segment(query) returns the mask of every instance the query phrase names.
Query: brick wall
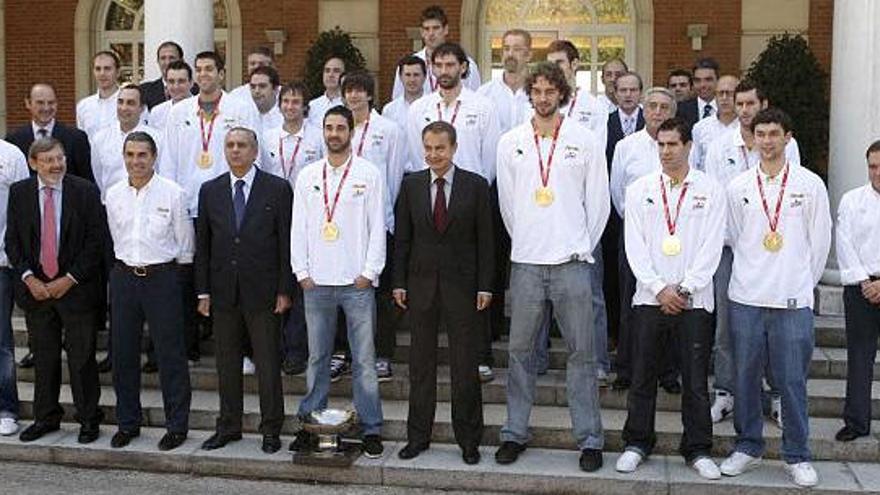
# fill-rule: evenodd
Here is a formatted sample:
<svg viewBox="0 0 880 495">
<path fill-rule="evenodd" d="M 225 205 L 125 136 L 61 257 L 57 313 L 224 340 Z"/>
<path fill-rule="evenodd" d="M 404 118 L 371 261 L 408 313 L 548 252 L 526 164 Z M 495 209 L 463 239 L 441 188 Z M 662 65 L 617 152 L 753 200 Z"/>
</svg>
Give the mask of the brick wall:
<svg viewBox="0 0 880 495">
<path fill-rule="evenodd" d="M 265 31 L 269 29 L 284 29 L 287 34 L 287 41 L 284 45 L 284 53 L 276 58 L 282 82 L 302 78 L 304 69 L 306 52 L 317 37 L 318 15 L 318 0 L 245 0 L 239 2 L 242 21 L 242 82 L 247 77 L 246 56 L 251 48 L 258 45 L 274 46 L 266 40 Z"/>
<path fill-rule="evenodd" d="M 818 59 L 826 73 L 830 74 L 831 67 L 833 12 L 834 0 L 811 0 L 810 7 L 809 27 L 808 34 L 810 47 Z"/>
</svg>

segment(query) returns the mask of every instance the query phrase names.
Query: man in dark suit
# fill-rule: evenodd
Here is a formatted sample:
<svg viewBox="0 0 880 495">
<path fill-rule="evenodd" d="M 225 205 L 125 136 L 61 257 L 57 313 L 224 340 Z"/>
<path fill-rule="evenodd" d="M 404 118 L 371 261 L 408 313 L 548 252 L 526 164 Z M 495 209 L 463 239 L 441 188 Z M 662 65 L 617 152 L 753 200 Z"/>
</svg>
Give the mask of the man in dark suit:
<svg viewBox="0 0 880 495">
<path fill-rule="evenodd" d="M 640 76 L 634 72 L 626 72 L 615 80 L 615 97 L 618 102 L 618 109 L 610 114 L 607 123 L 607 134 L 606 157 L 609 175 L 617 143 L 628 135 L 641 130 L 645 124 L 643 112 L 639 105 L 643 84 Z M 605 295 L 609 337 L 614 342 L 618 342 L 621 317 L 620 255 L 620 239 L 623 229 L 623 221 L 612 207 L 601 241 L 603 259 L 604 283 L 603 288 Z"/>
<path fill-rule="evenodd" d="M 195 266 L 199 313 L 206 317 L 213 313 L 220 401 L 220 413 L 215 432 L 201 447 L 206 450 L 216 449 L 241 438 L 243 402 L 242 387 L 243 341 L 250 339 L 259 384 L 260 406 L 262 418 L 259 429 L 263 436 L 262 450 L 267 453 L 277 452 L 281 445 L 279 436 L 284 418 L 282 387 L 280 372 L 280 338 L 281 316 L 291 305 L 293 278 L 290 263 L 290 234 L 292 191 L 287 181 L 259 170 L 254 164 L 259 151 L 255 131 L 242 127 L 236 127 L 228 131 L 225 140 L 225 153 L 230 171 L 204 184 L 200 191 L 196 232 L 197 242 Z"/>
<path fill-rule="evenodd" d="M 34 142 L 28 153 L 30 165 L 38 175 L 16 183 L 10 188 L 7 229 L 5 234 L 6 250 L 17 280 L 15 290 L 17 303 L 25 311 L 26 323 L 32 338 L 35 368 L 34 412 L 35 422 L 21 433 L 20 440 L 30 442 L 58 429 L 64 412 L 58 401 L 61 383 L 61 351 L 63 345 L 67 355 L 71 389 L 76 410 L 75 418 L 81 425 L 78 439 L 80 443 L 90 443 L 98 437 L 102 414 L 98 407 L 100 392 L 95 354 L 96 324 L 102 293 L 100 267 L 105 229 L 105 221 L 97 187 L 84 180 L 66 173 L 66 159 L 62 143 L 54 138 L 43 138 Z"/>
<path fill-rule="evenodd" d="M 676 116 L 684 121 L 690 129 L 702 119 L 716 114 L 718 109 L 715 99 L 715 93 L 720 71 L 720 65 L 713 58 L 702 58 L 697 60 L 692 70 L 693 78 L 693 86 L 696 96 L 677 105 Z"/>
<path fill-rule="evenodd" d="M 176 61 L 183 60 L 184 55 L 183 48 L 177 43 L 173 41 L 165 41 L 157 48 L 157 60 L 160 70 L 160 77 L 154 80 L 143 82 L 141 86 L 144 102 L 150 110 L 155 106 L 169 99 L 164 79 L 166 70 L 169 65 Z M 195 86 L 190 90 L 193 95 L 198 94 L 198 88 Z"/>
<path fill-rule="evenodd" d="M 408 444 L 398 453 L 401 459 L 412 459 L 427 448 L 430 441 L 436 402 L 437 333 L 439 320 L 445 320 L 449 338 L 449 352 L 453 402 L 452 413 L 454 434 L 467 464 L 476 464 L 480 458 L 478 447 L 483 427 L 480 382 L 478 371 L 480 342 L 478 312 L 489 306 L 492 296 L 494 242 L 488 183 L 481 176 L 456 167 L 452 162 L 456 149 L 456 130 L 450 123 L 440 121 L 427 125 L 422 132 L 425 160 L 430 168 L 410 175 L 404 180 L 397 204 L 395 222 L 396 228 L 393 270 L 393 293 L 396 304 L 404 310 L 411 306 L 412 340 L 410 351 L 410 391 L 407 430 Z"/>
</svg>

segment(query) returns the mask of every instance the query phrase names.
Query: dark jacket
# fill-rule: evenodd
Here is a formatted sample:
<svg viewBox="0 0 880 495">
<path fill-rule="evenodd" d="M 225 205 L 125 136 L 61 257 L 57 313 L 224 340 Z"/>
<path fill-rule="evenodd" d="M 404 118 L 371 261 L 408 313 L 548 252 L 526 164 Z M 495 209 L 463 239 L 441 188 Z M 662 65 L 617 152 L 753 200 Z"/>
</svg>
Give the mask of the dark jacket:
<svg viewBox="0 0 880 495">
<path fill-rule="evenodd" d="M 606 157 L 608 170 L 610 175 L 614 153 L 617 143 L 625 137 L 620 119 L 620 111 L 618 109 L 609 115 L 607 125 Z M 644 111 L 640 108 L 638 111 L 635 133 L 645 127 Z"/>
<path fill-rule="evenodd" d="M 52 132 L 52 137 L 60 141 L 63 145 L 67 161 L 67 169 L 68 173 L 87 180 L 95 183 L 91 165 L 91 154 L 90 145 L 87 134 L 81 130 L 74 127 L 69 127 L 56 120 Z M 7 135 L 6 140 L 18 147 L 27 158 L 29 149 L 35 138 L 31 122 L 14 130 Z"/>
</svg>

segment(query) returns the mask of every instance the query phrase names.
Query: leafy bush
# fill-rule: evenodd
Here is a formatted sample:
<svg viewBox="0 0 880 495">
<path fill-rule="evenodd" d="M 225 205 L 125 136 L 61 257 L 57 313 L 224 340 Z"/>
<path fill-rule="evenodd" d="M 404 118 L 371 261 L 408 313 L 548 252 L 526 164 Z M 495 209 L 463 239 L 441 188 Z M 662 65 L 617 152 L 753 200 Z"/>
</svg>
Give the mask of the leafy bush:
<svg viewBox="0 0 880 495">
<path fill-rule="evenodd" d="M 332 30 L 321 32 L 318 37 L 309 49 L 307 53 L 305 71 L 305 82 L 313 98 L 323 94 L 324 90 L 322 79 L 323 65 L 328 58 L 335 57 L 342 59 L 348 72 L 365 68 L 365 60 L 358 48 L 354 46 L 350 35 L 337 26 Z"/>
</svg>

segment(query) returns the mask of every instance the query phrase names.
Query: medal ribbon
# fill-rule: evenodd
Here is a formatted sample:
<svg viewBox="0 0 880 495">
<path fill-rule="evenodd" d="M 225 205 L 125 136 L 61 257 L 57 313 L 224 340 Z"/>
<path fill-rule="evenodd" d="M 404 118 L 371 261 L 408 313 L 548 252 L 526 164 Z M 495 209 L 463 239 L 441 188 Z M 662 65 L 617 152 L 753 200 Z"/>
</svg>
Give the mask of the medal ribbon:
<svg viewBox="0 0 880 495">
<path fill-rule="evenodd" d="M 367 119 L 365 122 L 363 131 L 360 142 L 357 149 L 357 156 L 361 158 L 365 140 L 368 132 L 370 123 L 370 119 Z"/>
<path fill-rule="evenodd" d="M 534 124 L 534 118 L 532 122 L 534 132 L 533 135 L 537 153 L 542 186 L 546 188 L 549 181 L 549 177 L 558 137 L 563 119 L 561 115 L 553 133 L 551 146 L 549 152 L 546 170 L 544 168 L 538 132 Z"/>
<path fill-rule="evenodd" d="M 775 233 L 778 226 L 783 199 L 787 183 L 790 168 L 788 163 L 786 163 L 784 172 L 773 217 L 771 218 L 761 179 L 760 166 L 756 167 L 756 175 L 759 193 L 761 198 L 763 209 L 768 220 L 770 231 Z"/>
<path fill-rule="evenodd" d="M 578 95 L 578 88 L 575 88 L 574 93 L 574 95 L 569 105 L 569 107 L 568 111 L 566 115 L 567 117 L 571 117 L 571 115 L 576 104 Z"/>
<path fill-rule="evenodd" d="M 289 161 L 289 166 L 285 165 L 284 152 L 283 142 L 283 138 L 279 138 L 279 157 L 281 162 L 282 168 L 283 173 L 285 178 L 289 178 L 292 172 L 295 168 L 295 160 L 299 150 L 303 137 L 297 137 L 297 142 L 292 155 Z"/>
<path fill-rule="evenodd" d="M 665 184 L 662 173 L 660 176 L 661 194 L 666 224 L 670 236 L 675 235 L 678 220 L 682 206 L 689 185 L 688 181 L 684 183 L 676 206 L 676 211 L 674 219 L 671 217 Z"/>
<path fill-rule="evenodd" d="M 744 163 L 744 165 L 746 169 L 750 168 L 750 164 L 747 151 L 745 145 L 741 145 L 740 149 Z"/>
<path fill-rule="evenodd" d="M 461 105 L 461 101 L 457 99 L 455 108 L 451 119 L 449 123 L 454 126 Z M 437 105 L 438 120 L 443 122 L 443 114 L 441 108 L 441 102 L 438 102 Z"/>
<path fill-rule="evenodd" d="M 436 77 L 433 75 L 432 71 L 429 70 L 428 78 L 429 84 L 431 91 L 432 92 L 436 91 L 438 84 Z"/>
<path fill-rule="evenodd" d="M 202 149 L 204 153 L 208 153 L 209 146 L 214 130 L 214 124 L 219 113 L 221 100 L 223 95 L 222 91 L 217 101 L 214 109 L 211 115 L 208 132 L 206 137 L 205 130 L 205 126 L 204 111 L 200 110 L 199 112 L 200 116 L 200 130 Z"/>
<path fill-rule="evenodd" d="M 329 203 L 327 191 L 327 168 L 329 164 L 329 157 L 325 162 L 322 175 L 323 185 L 323 197 L 326 223 L 332 223 L 332 222 L 344 183 L 350 171 L 353 158 L 351 154 L 344 166 L 345 169 L 338 185 L 333 201 L 332 206 Z"/>
</svg>

